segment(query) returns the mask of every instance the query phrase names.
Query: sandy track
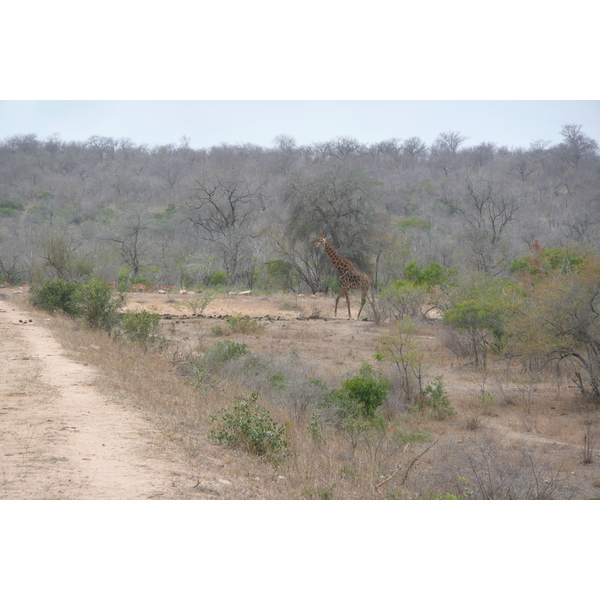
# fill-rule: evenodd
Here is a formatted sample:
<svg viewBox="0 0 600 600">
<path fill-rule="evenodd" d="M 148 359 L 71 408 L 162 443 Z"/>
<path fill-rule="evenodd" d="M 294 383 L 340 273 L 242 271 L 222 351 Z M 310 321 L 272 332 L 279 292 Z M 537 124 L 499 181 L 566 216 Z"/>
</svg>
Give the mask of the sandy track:
<svg viewBox="0 0 600 600">
<path fill-rule="evenodd" d="M 92 367 L 75 362 L 66 356 L 60 344 L 37 316 L 0 298 L 0 499 L 117 499 L 178 498 L 196 484 L 184 462 L 172 452 L 166 453 L 160 440 L 161 434 L 134 409 L 102 395 L 92 384 L 96 375 Z"/>
</svg>

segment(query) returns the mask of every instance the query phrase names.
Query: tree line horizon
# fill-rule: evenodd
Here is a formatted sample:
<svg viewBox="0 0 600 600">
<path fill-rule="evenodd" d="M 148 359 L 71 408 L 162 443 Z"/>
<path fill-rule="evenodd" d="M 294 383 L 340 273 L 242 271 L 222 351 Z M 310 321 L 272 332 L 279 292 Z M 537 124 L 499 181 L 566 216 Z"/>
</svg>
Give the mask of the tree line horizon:
<svg viewBox="0 0 600 600">
<path fill-rule="evenodd" d="M 512 263 L 528 253 L 536 242 L 548 247 L 584 246 L 597 252 L 600 229 L 600 167 L 597 142 L 585 134 L 580 125 L 563 125 L 560 144 L 535 139 L 528 149 L 499 146 L 492 142 L 468 146 L 468 137 L 456 131 L 441 132 L 432 145 L 414 137 L 364 144 L 351 137 L 341 136 L 328 141 L 299 146 L 290 135 L 278 135 L 271 146 L 225 144 L 194 150 L 185 136 L 176 144 L 149 146 L 124 138 L 93 136 L 82 142 L 63 141 L 57 133 L 40 140 L 36 134 L 16 135 L 0 140 L 0 277 L 7 281 L 33 281 L 57 277 L 81 282 L 91 277 L 190 288 L 219 283 L 234 287 L 323 292 L 334 287 L 335 273 L 327 259 L 311 247 L 318 236 L 325 235 L 337 251 L 373 277 L 377 290 L 406 275 L 407 264 L 424 268 L 431 263 L 467 272 L 509 277 Z"/>
</svg>

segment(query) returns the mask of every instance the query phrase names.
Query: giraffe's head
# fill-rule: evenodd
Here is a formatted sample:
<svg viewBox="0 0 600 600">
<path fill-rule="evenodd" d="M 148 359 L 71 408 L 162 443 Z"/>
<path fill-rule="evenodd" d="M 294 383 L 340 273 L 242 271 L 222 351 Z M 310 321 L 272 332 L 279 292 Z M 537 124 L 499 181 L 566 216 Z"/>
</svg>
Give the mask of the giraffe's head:
<svg viewBox="0 0 600 600">
<path fill-rule="evenodd" d="M 327 241 L 324 235 L 321 235 L 316 241 L 314 245 L 314 248 L 317 248 L 325 244 L 326 240 Z"/>
</svg>

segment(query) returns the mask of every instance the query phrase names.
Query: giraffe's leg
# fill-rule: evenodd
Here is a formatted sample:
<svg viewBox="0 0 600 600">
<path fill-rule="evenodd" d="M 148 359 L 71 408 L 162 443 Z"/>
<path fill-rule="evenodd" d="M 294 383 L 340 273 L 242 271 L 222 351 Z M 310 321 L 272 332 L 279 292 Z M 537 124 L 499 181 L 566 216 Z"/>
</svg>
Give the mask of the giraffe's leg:
<svg viewBox="0 0 600 600">
<path fill-rule="evenodd" d="M 357 319 L 359 319 L 361 313 L 366 301 L 366 294 L 364 291 L 361 296 L 361 305 L 358 314 Z"/>
<path fill-rule="evenodd" d="M 349 319 L 351 319 L 351 312 L 349 295 L 349 291 L 347 289 L 345 293 L 345 294 L 347 302 L 348 313 L 349 315 Z"/>
<path fill-rule="evenodd" d="M 342 288 L 338 294 L 336 298 L 335 309 L 334 316 L 337 317 L 337 310 L 339 301 L 342 295 L 345 295 L 347 300 L 349 313 L 350 313 L 350 309 L 348 295 L 348 289 L 346 288 Z"/>
<path fill-rule="evenodd" d="M 337 313 L 338 305 L 341 294 L 341 291 L 336 298 L 335 305 L 334 317 L 336 318 L 337 317 Z"/>
</svg>

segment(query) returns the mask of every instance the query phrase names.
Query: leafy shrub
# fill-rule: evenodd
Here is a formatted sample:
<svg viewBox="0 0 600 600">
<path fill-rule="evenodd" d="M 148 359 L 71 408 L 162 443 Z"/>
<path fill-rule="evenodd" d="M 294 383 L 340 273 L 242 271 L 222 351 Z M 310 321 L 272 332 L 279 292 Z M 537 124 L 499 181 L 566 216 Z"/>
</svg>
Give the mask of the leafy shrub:
<svg viewBox="0 0 600 600">
<path fill-rule="evenodd" d="M 569 360 L 576 369 L 574 382 L 584 395 L 590 394 L 600 403 L 600 296 L 598 286 L 600 279 L 600 259 L 590 256 L 577 269 L 544 277 L 531 287 L 520 303 L 518 314 L 507 326 L 508 349 L 512 354 L 545 360 Z"/>
<path fill-rule="evenodd" d="M 412 318 L 417 318 L 421 316 L 422 312 L 422 308 L 427 299 L 426 290 L 421 286 L 405 280 L 400 279 L 387 286 L 382 291 L 380 295 L 382 299 L 389 307 L 395 319 Z"/>
<path fill-rule="evenodd" d="M 18 202 L 7 200 L 2 200 L 0 203 L 0 217 L 8 217 L 13 215 L 17 211 L 23 211 L 24 209 L 22 204 Z"/>
<path fill-rule="evenodd" d="M 129 290 L 131 274 L 131 269 L 128 265 L 124 265 L 120 267 L 119 272 L 117 277 L 118 283 L 118 287 L 119 291 L 124 292 Z"/>
<path fill-rule="evenodd" d="M 503 347 L 505 329 L 508 318 L 508 312 L 506 306 L 497 298 L 491 297 L 487 299 L 467 299 L 460 302 L 445 312 L 443 320 L 446 324 L 467 335 L 470 342 L 472 353 L 475 359 L 475 364 L 481 364 L 485 367 L 488 348 L 499 350 Z"/>
<path fill-rule="evenodd" d="M 487 330 L 492 333 L 497 340 L 501 339 L 504 333 L 504 327 L 506 319 L 505 312 L 502 306 L 492 299 L 488 301 L 480 301 L 473 299 L 468 299 L 458 303 L 453 307 L 446 311 L 444 319 L 445 323 L 457 329 L 470 332 L 474 330 Z"/>
<path fill-rule="evenodd" d="M 541 245 L 536 239 L 532 244 L 532 250 L 529 255 L 515 259 L 510 266 L 510 273 L 514 275 L 523 282 L 533 282 L 551 274 L 564 274 L 574 271 L 584 263 L 585 257 L 578 254 L 576 250 L 569 248 L 548 248 Z"/>
<path fill-rule="evenodd" d="M 106 329 L 109 333 L 117 325 L 120 319 L 117 311 L 124 305 L 124 297 L 112 298 L 111 287 L 102 279 L 92 279 L 83 284 L 61 279 L 53 279 L 32 288 L 30 298 L 32 305 L 53 314 L 59 310 L 72 317 L 81 317 L 89 327 Z"/>
<path fill-rule="evenodd" d="M 292 265 L 285 261 L 279 259 L 265 262 L 266 280 L 265 285 L 266 289 L 289 290 L 292 286 L 294 278 L 294 273 Z"/>
<path fill-rule="evenodd" d="M 152 287 L 152 281 L 146 277 L 138 276 L 136 277 L 131 277 L 129 281 L 130 284 L 142 284 L 148 286 L 148 287 Z"/>
<path fill-rule="evenodd" d="M 289 441 L 285 436 L 286 424 L 280 425 L 273 420 L 267 410 L 256 405 L 258 394 L 252 393 L 248 400 L 240 400 L 236 402 L 231 410 L 223 410 L 210 418 L 215 422 L 220 421 L 220 425 L 209 433 L 209 438 L 216 443 L 224 443 L 235 448 L 242 448 L 250 453 L 277 461 L 288 456 Z"/>
<path fill-rule="evenodd" d="M 213 291 L 205 291 L 193 298 L 183 300 L 183 305 L 187 307 L 191 310 L 193 315 L 202 316 L 206 308 L 214 299 L 216 295 Z"/>
<path fill-rule="evenodd" d="M 323 381 L 313 377 L 299 376 L 291 377 L 286 386 L 285 392 L 285 396 L 292 409 L 295 419 L 300 420 L 310 411 L 323 417 L 323 422 L 332 421 L 328 417 L 330 411 L 326 410 L 332 406 L 333 393 Z"/>
<path fill-rule="evenodd" d="M 210 285 L 214 287 L 218 286 L 222 286 L 226 284 L 227 280 L 227 272 L 223 270 L 216 270 L 211 273 L 210 278 Z"/>
<path fill-rule="evenodd" d="M 286 378 L 284 374 L 279 371 L 274 371 L 268 370 L 266 373 L 266 377 L 270 385 L 274 389 L 281 390 L 285 389 L 286 385 Z"/>
<path fill-rule="evenodd" d="M 77 292 L 80 284 L 62 279 L 54 279 L 46 281 L 40 285 L 34 285 L 31 289 L 30 296 L 30 300 L 33 306 L 37 308 L 53 314 L 58 310 L 62 311 L 66 314 L 73 317 L 78 316 L 81 312 L 77 298 Z"/>
<path fill-rule="evenodd" d="M 341 282 L 339 281 L 339 277 L 335 276 L 329 276 L 326 280 L 326 289 L 334 294 L 338 294 L 341 289 Z"/>
<path fill-rule="evenodd" d="M 484 414 L 491 415 L 495 406 L 495 400 L 493 394 L 489 392 L 484 392 L 481 397 L 481 405 L 483 409 Z"/>
<path fill-rule="evenodd" d="M 194 375 L 195 380 L 192 385 L 199 386 L 206 386 L 215 374 L 219 377 L 228 376 L 229 371 L 238 369 L 239 365 L 236 361 L 247 355 L 252 358 L 249 348 L 245 344 L 235 342 L 228 340 L 223 340 L 208 348 L 202 357 L 197 359 L 193 359 Z"/>
<path fill-rule="evenodd" d="M 166 343 L 166 339 L 160 335 L 160 315 L 157 313 L 149 313 L 145 310 L 136 313 L 132 312 L 128 312 L 123 315 L 121 322 L 124 337 L 129 341 L 145 344 L 153 344 L 162 348 Z"/>
<path fill-rule="evenodd" d="M 107 282 L 101 279 L 95 278 L 79 286 L 75 295 L 82 317 L 88 326 L 93 329 L 104 329 L 110 333 L 119 322 L 120 317 L 117 311 L 124 305 L 124 296 L 120 295 L 117 299 L 112 297 L 112 291 Z"/>
<path fill-rule="evenodd" d="M 444 388 L 441 375 L 425 387 L 421 395 L 420 401 L 416 406 L 416 410 L 422 410 L 429 409 L 435 418 L 439 420 L 443 420 L 447 417 L 453 415 L 455 412 L 452 406 L 448 395 Z"/>
<path fill-rule="evenodd" d="M 311 420 L 307 427 L 307 432 L 314 441 L 319 444 L 325 444 L 327 440 L 326 439 L 322 432 L 320 422 L 320 413 L 316 410 L 311 416 Z"/>
<path fill-rule="evenodd" d="M 431 222 L 421 217 L 417 216 L 413 216 L 399 221 L 397 223 L 398 226 L 405 229 L 414 229 L 427 230 L 431 229 Z"/>
<path fill-rule="evenodd" d="M 405 268 L 406 279 L 416 285 L 426 287 L 429 291 L 436 286 L 440 286 L 450 284 L 457 274 L 459 270 L 455 267 L 449 268 L 442 267 L 439 263 L 433 261 L 421 270 L 416 261 L 411 261 Z"/>
<path fill-rule="evenodd" d="M 382 337 L 379 344 L 378 351 L 375 355 L 376 360 L 390 362 L 396 365 L 398 374 L 401 394 L 406 403 L 412 405 L 423 390 L 422 384 L 425 370 L 425 355 L 417 343 L 416 338 L 418 331 L 418 325 L 410 319 L 405 318 L 397 320 L 395 330 Z"/>
<path fill-rule="evenodd" d="M 252 319 L 248 316 L 241 316 L 235 315 L 229 317 L 227 320 L 228 325 L 232 332 L 237 333 L 245 333 L 243 334 L 257 333 L 265 329 L 265 324 Z"/>
<path fill-rule="evenodd" d="M 359 371 L 359 375 L 344 381 L 339 389 L 335 390 L 334 394 L 345 417 L 350 417 L 363 416 L 367 418 L 373 418 L 376 410 L 386 400 L 388 395 L 389 381 L 376 372 L 368 363 L 363 363 Z"/>
<path fill-rule="evenodd" d="M 229 361 L 246 354 L 249 350 L 246 344 L 234 342 L 229 340 L 225 340 L 219 342 L 209 349 L 204 356 L 204 360 L 206 363 L 217 364 L 217 365 Z"/>
</svg>

